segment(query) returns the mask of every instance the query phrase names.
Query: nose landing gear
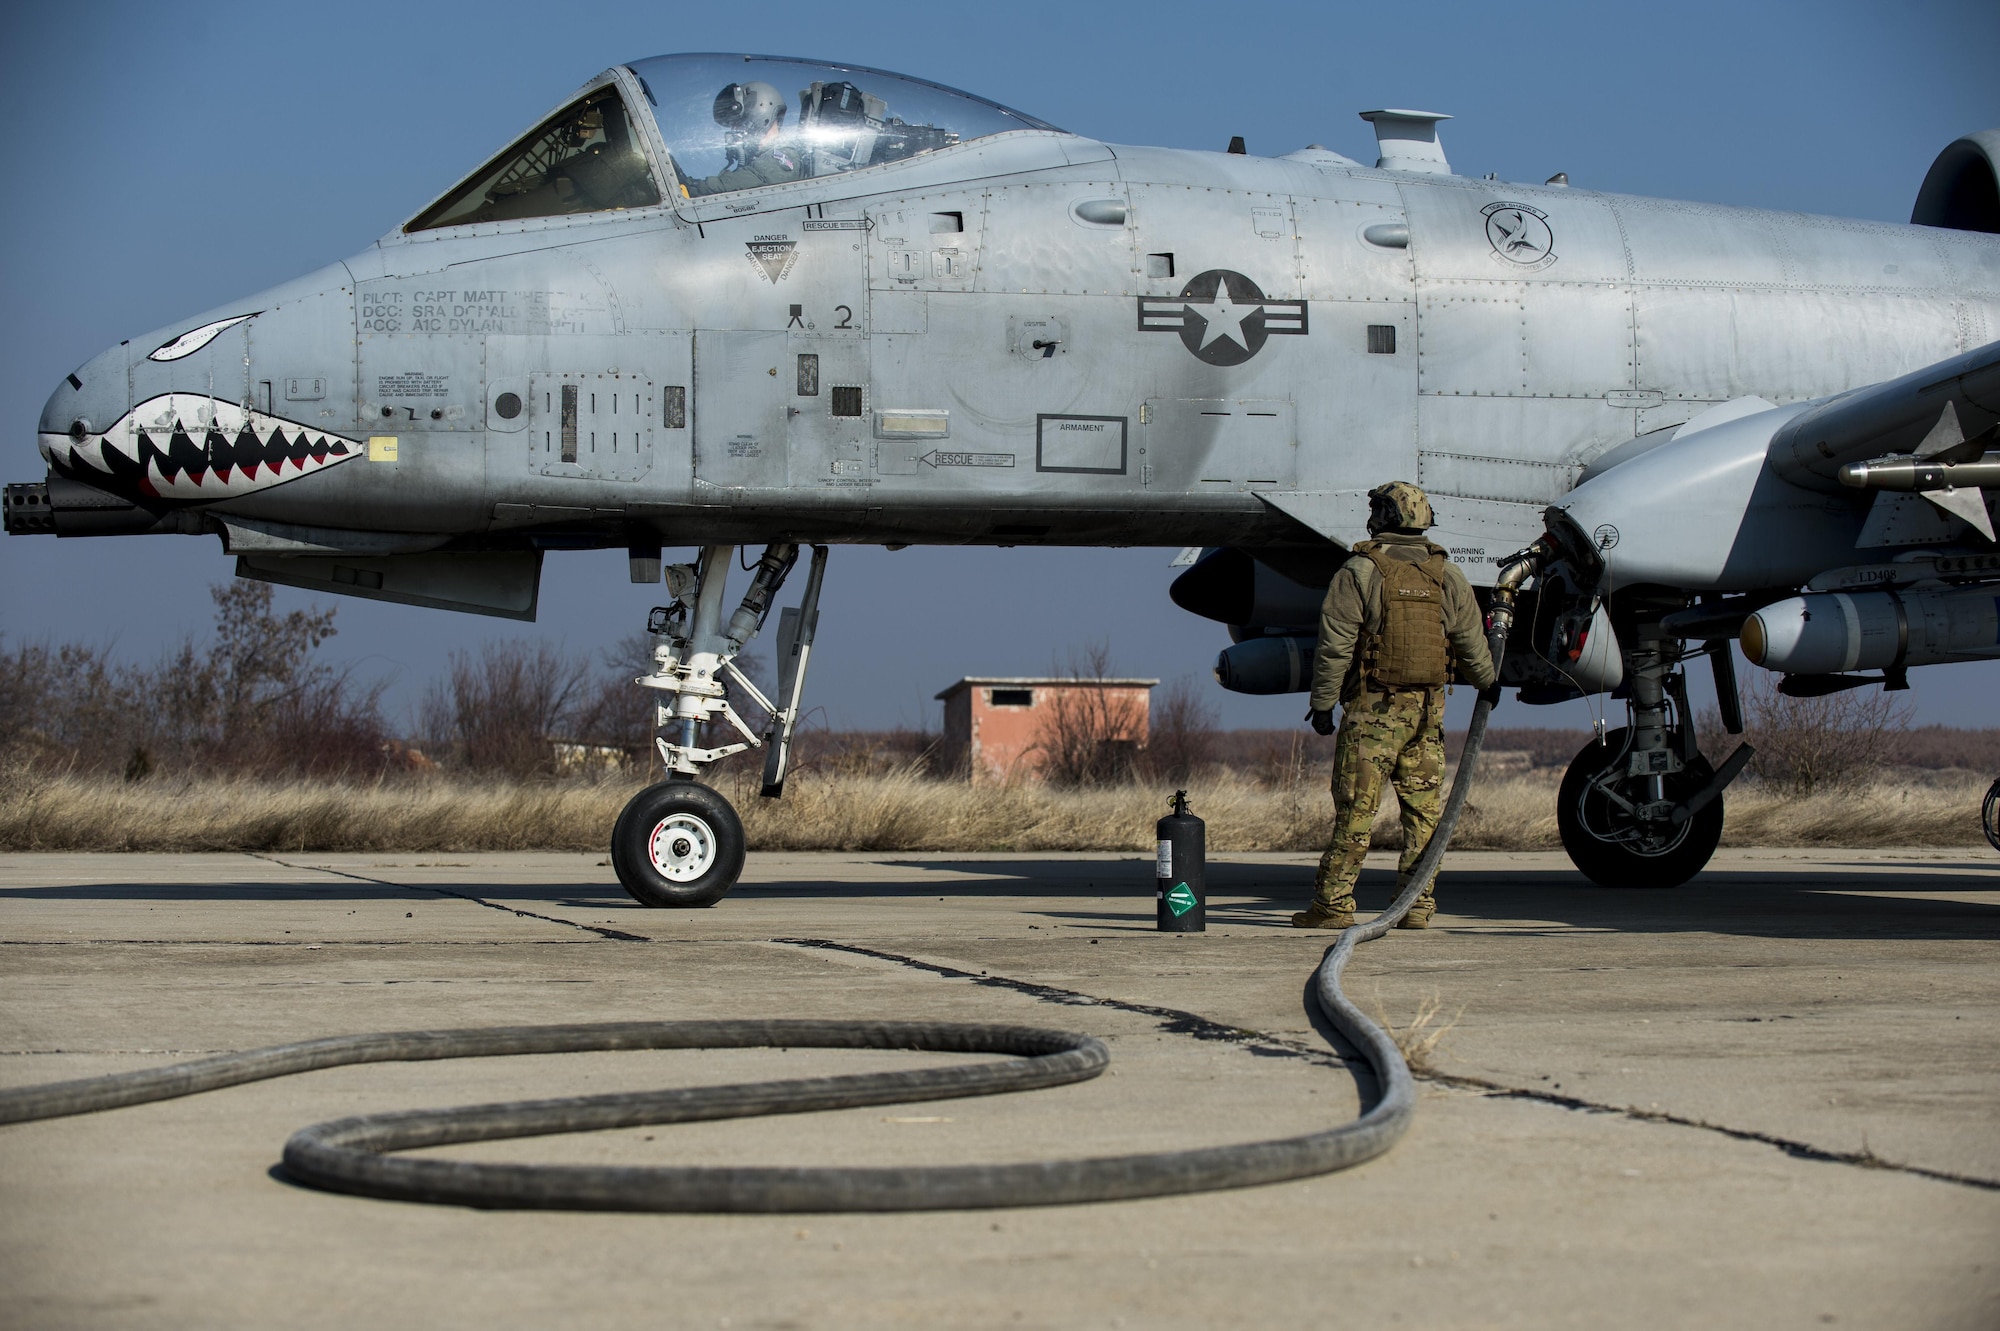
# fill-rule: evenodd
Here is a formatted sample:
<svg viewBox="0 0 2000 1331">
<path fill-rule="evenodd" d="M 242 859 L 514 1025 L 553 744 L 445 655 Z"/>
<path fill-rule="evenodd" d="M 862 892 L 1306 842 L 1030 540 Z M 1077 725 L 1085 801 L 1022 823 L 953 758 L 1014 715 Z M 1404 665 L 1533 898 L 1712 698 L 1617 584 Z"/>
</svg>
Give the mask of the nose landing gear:
<svg viewBox="0 0 2000 1331">
<path fill-rule="evenodd" d="M 655 670 L 635 682 L 666 695 L 656 706 L 657 746 L 669 778 L 643 790 L 629 802 L 614 826 L 610 856 L 621 885 L 641 904 L 654 907 L 705 907 L 723 898 L 739 879 L 747 853 L 742 821 L 723 794 L 695 780 L 704 766 L 750 748 L 766 748 L 763 795 L 781 796 L 814 632 L 827 547 L 815 546 L 802 605 L 780 617 L 780 699 L 774 703 L 733 662 L 761 627 L 799 552 L 795 544 L 775 543 L 765 549 L 742 602 L 725 627 L 721 618 L 725 580 L 734 557 L 734 546 L 707 546 L 695 567 L 677 566 L 666 573 L 674 604 L 654 609 L 647 629 L 665 641 L 655 648 Z M 753 730 L 730 702 L 725 677 L 765 716 L 761 729 Z M 729 726 L 711 739 L 710 727 Z"/>
<path fill-rule="evenodd" d="M 714 905 L 735 885 L 746 859 L 743 825 L 728 801 L 717 791 L 683 778 L 658 783 L 638 793 L 621 814 L 612 834 L 612 862 L 620 882 L 635 899 L 646 906 L 691 908 Z"/>
</svg>

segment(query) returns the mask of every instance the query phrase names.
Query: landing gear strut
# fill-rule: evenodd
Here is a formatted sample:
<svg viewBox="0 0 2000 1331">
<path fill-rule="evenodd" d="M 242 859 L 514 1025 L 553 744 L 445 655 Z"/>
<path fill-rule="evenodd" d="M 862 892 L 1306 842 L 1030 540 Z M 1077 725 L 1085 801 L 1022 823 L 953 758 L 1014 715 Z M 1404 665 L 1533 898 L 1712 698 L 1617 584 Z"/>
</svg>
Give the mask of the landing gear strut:
<svg viewBox="0 0 2000 1331">
<path fill-rule="evenodd" d="M 657 747 L 669 776 L 633 797 L 619 817 L 612 834 L 612 862 L 621 883 L 638 902 L 652 907 L 703 907 L 716 903 L 737 883 L 745 860 L 745 834 L 735 810 L 721 793 L 695 780 L 704 766 L 750 748 L 766 748 L 763 795 L 781 796 L 814 632 L 827 547 L 814 546 L 807 588 L 801 605 L 781 617 L 779 701 L 773 702 L 733 662 L 761 628 L 800 550 L 794 543 L 768 545 L 755 567 L 751 585 L 725 627 L 722 618 L 724 586 L 736 549 L 730 545 L 705 547 L 696 565 L 669 567 L 665 578 L 674 603 L 653 610 L 647 629 L 659 639 L 653 672 L 635 682 L 666 695 L 656 705 Z M 764 716 L 754 731 L 729 700 L 725 678 Z"/>
<path fill-rule="evenodd" d="M 1633 730 L 1619 727 L 1583 749 L 1572 761 L 1561 784 L 1557 809 L 1560 838 L 1574 865 L 1594 882 L 1607 887 L 1664 888 L 1678 886 L 1695 876 L 1706 864 L 1719 843 L 1723 825 L 1723 806 L 1719 795 L 1691 816 L 1674 823 L 1671 810 L 1714 778 L 1713 768 L 1698 753 L 1675 772 L 1635 777 L 1631 775 Z"/>
<path fill-rule="evenodd" d="M 1685 883 L 1704 867 L 1718 845 L 1723 827 L 1722 789 L 1741 771 L 1752 751 L 1742 744 L 1718 772 L 1697 750 L 1676 640 L 1646 634 L 1644 625 L 1638 643 L 1625 653 L 1625 672 L 1630 684 L 1630 725 L 1612 731 L 1580 752 L 1567 769 L 1558 797 L 1558 827 L 1563 845 L 1575 866 L 1596 883 L 1610 887 L 1667 888 Z"/>
</svg>

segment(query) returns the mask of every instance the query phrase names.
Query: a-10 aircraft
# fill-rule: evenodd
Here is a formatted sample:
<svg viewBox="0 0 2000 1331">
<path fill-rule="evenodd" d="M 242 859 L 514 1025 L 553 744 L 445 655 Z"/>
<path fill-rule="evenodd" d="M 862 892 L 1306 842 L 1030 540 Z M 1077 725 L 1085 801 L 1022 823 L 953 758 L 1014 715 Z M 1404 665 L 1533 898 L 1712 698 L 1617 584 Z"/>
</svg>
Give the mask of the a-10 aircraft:
<svg viewBox="0 0 2000 1331">
<path fill-rule="evenodd" d="M 1475 588 L 1531 573 L 1503 679 L 1530 702 L 1615 692 L 1630 722 L 1576 758 L 1559 796 L 1562 838 L 1576 864 L 1599 883 L 1669 885 L 1696 874 L 1718 843 L 1723 788 L 1748 756 L 1704 757 L 1688 709 L 1685 669 L 1709 657 L 1727 730 L 1740 731 L 1730 640 L 1794 694 L 1905 683 L 1909 667 L 2000 656 L 2000 571 L 1992 504 L 2000 479 L 2000 130 L 1971 134 L 1936 159 L 1906 227 L 1453 175 L 1429 112 L 1370 111 L 1381 157 L 1372 167 L 1315 146 L 1278 157 L 1107 145 L 938 84 L 853 66 L 743 55 L 677 55 L 619 64 L 364 253 L 106 350 L 59 384 L 40 417 L 47 481 L 6 487 L 10 533 L 218 535 L 241 576 L 326 592 L 531 620 L 545 551 L 625 546 L 635 581 L 661 580 L 663 546 L 701 547 L 697 562 L 664 569 L 668 606 L 653 613 L 664 781 L 633 799 L 612 835 L 620 881 L 651 906 L 713 903 L 741 873 L 744 833 L 727 801 L 690 777 L 746 745 L 767 747 L 766 794 L 781 791 L 829 545 L 847 543 L 1202 547 L 1172 590 L 1182 607 L 1232 627 L 1217 678 L 1252 694 L 1305 689 L 1321 589 L 1365 527 L 1368 489 L 1393 478 L 1419 482 Z M 804 546 L 813 548 L 804 598 L 779 621 L 780 689 L 767 701 L 734 670 Z M 764 547 L 741 605 L 728 614 L 723 587 L 739 545 Z M 770 715 L 739 717 L 724 693 L 732 676 Z"/>
</svg>

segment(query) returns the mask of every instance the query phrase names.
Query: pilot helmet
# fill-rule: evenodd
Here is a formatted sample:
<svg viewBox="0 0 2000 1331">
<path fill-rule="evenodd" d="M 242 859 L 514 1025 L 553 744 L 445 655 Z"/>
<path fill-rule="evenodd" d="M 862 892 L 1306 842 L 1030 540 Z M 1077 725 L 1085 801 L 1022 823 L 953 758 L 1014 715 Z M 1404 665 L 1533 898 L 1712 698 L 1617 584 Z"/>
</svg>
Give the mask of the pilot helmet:
<svg viewBox="0 0 2000 1331">
<path fill-rule="evenodd" d="M 602 133 L 605 127 L 602 106 L 588 106 L 563 127 L 562 136 L 564 143 L 570 148 L 579 148 Z"/>
<path fill-rule="evenodd" d="M 785 99 L 774 85 L 760 80 L 746 83 L 731 83 L 719 92 L 713 104 L 713 119 L 725 129 L 727 141 L 731 147 L 755 150 L 772 126 L 782 123 L 787 111 Z"/>
<path fill-rule="evenodd" d="M 1367 528 L 1372 536 L 1391 530 L 1423 531 L 1436 524 L 1433 511 L 1421 488 L 1407 482 L 1395 481 L 1379 486 L 1369 492 L 1370 512 Z"/>
</svg>

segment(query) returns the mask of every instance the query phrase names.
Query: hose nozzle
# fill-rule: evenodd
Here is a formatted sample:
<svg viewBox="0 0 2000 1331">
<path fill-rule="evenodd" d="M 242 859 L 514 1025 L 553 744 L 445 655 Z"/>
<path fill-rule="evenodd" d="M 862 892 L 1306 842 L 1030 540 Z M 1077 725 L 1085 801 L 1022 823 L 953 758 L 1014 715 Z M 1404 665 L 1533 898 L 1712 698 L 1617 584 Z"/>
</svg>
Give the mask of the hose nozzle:
<svg viewBox="0 0 2000 1331">
<path fill-rule="evenodd" d="M 1546 533 L 1528 547 L 1503 560 L 1494 586 L 1488 622 L 1489 645 L 1497 661 L 1504 649 L 1514 622 L 1516 597 L 1522 585 L 1558 554 L 1559 547 L 1553 534 Z"/>
</svg>

